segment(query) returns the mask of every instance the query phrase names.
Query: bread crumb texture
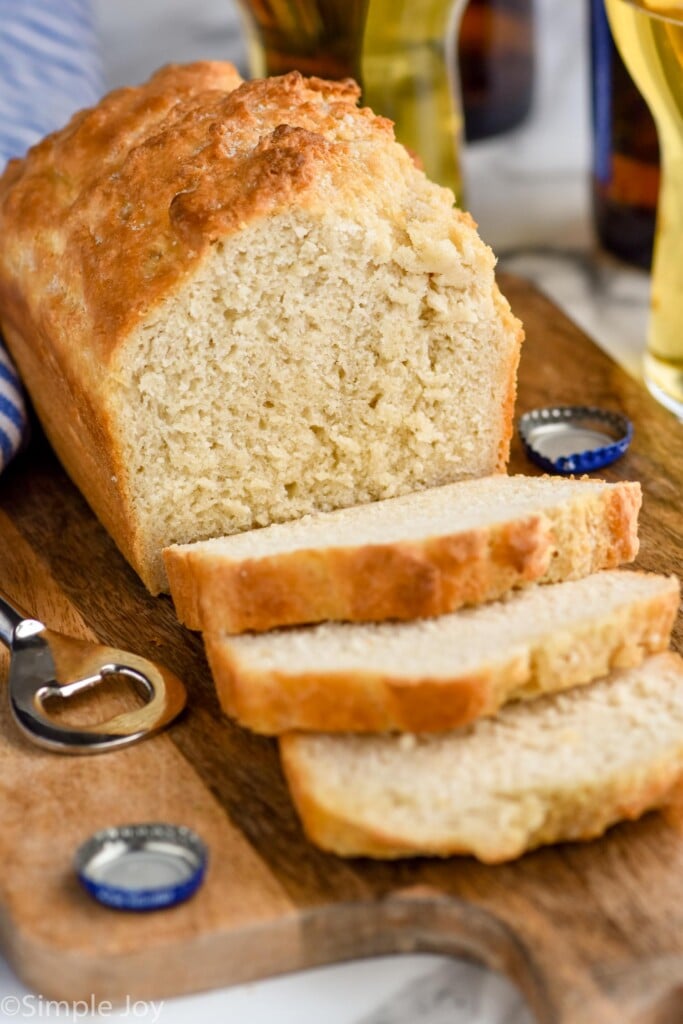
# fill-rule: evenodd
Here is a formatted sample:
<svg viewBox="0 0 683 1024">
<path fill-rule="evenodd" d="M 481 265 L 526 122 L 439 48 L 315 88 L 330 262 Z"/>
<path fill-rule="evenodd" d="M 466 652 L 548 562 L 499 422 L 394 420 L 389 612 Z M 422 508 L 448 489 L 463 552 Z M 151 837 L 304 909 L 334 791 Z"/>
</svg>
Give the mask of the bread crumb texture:
<svg viewBox="0 0 683 1024">
<path fill-rule="evenodd" d="M 493 253 L 479 239 L 471 218 L 453 207 L 452 193 L 429 182 L 393 137 L 392 123 L 358 107 L 358 87 L 289 75 L 243 83 L 230 64 L 202 63 L 163 69 L 142 87 L 117 90 L 9 166 L 0 182 L 0 309 L 2 324 L 48 434 L 72 476 L 152 591 L 166 588 L 161 548 L 502 470 L 507 461 L 521 329 L 495 285 Z"/>
</svg>

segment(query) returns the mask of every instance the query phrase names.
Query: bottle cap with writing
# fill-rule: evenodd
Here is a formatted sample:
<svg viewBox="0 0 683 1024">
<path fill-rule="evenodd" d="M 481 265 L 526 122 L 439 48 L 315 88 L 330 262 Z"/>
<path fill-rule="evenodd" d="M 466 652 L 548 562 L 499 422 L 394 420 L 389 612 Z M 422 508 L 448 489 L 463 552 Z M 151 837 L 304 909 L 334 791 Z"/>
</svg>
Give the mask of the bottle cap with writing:
<svg viewBox="0 0 683 1024">
<path fill-rule="evenodd" d="M 632 439 L 633 427 L 629 419 L 621 414 L 592 407 L 572 406 L 557 406 L 534 410 L 523 415 L 519 422 L 519 434 L 528 457 L 547 472 L 566 475 L 592 472 L 611 464 L 625 453 Z"/>
<path fill-rule="evenodd" d="M 206 846 L 196 833 L 187 827 L 161 823 L 146 823 L 111 827 L 97 832 L 77 850 L 75 866 L 81 884 L 99 902 L 118 909 L 144 911 L 172 906 L 190 897 L 202 883 L 208 859 Z"/>
</svg>

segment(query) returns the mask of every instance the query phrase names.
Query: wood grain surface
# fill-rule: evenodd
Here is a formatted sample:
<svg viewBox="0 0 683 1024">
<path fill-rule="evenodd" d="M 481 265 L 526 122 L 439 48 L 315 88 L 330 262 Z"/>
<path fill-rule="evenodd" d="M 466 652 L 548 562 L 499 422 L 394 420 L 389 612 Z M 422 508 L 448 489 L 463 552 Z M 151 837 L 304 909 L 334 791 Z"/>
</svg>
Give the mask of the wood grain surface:
<svg viewBox="0 0 683 1024">
<path fill-rule="evenodd" d="M 683 1020 L 683 812 L 673 809 L 612 830 L 602 841 L 546 849 L 503 867 L 485 867 L 468 858 L 381 863 L 341 860 L 310 847 L 303 836 L 286 791 L 274 742 L 242 731 L 220 713 L 199 639 L 178 625 L 168 598 L 150 598 L 58 465 L 37 429 L 32 444 L 0 481 L 0 586 L 53 628 L 135 651 L 164 662 L 188 684 L 190 708 L 171 730 L 129 749 L 88 758 L 68 758 L 32 747 L 13 728 L 5 702 L 0 702 L 0 936 L 5 954 L 23 979 L 50 999 L 160 998 L 333 961 L 396 951 L 434 951 L 471 956 L 507 973 L 522 989 L 539 1021 L 551 1024 L 678 1024 Z M 503 287 L 527 327 L 517 412 L 548 403 L 587 403 L 622 410 L 635 421 L 635 439 L 628 455 L 604 474 L 610 479 L 640 479 L 644 489 L 639 567 L 683 574 L 680 509 L 683 477 L 683 428 L 530 285 L 507 278 Z M 75 848 L 98 827 L 141 820 L 169 820 L 194 826 L 211 848 L 207 883 L 188 904 L 144 916 L 99 907 L 80 890 L 71 867 Z M 110 692 L 75 703 L 63 716 L 74 722 L 94 719 L 136 701 L 132 693 Z M 515 442 L 511 470 L 534 473 Z M 683 647 L 680 616 L 674 643 Z"/>
</svg>

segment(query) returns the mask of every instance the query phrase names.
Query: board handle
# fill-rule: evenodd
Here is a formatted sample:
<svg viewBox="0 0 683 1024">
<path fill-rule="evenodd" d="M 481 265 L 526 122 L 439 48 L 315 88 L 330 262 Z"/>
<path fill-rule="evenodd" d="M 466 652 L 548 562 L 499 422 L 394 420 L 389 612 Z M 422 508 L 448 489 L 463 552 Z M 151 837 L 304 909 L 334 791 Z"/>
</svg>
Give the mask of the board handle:
<svg viewBox="0 0 683 1024">
<path fill-rule="evenodd" d="M 425 884 L 397 890 L 373 904 L 363 902 L 318 908 L 307 912 L 304 927 L 304 945 L 307 951 L 315 943 L 320 963 L 346 959 L 339 947 L 340 932 L 350 937 L 349 957 L 424 952 L 462 957 L 479 962 L 507 976 L 521 992 L 538 1024 L 683 1024 L 683 957 L 655 958 L 634 968 L 632 963 L 622 970 L 605 970 L 582 959 L 579 951 L 562 958 L 542 955 L 548 951 L 524 939 L 516 927 L 490 911 Z M 324 957 L 324 947 L 331 934 L 336 937 L 334 954 Z"/>
</svg>

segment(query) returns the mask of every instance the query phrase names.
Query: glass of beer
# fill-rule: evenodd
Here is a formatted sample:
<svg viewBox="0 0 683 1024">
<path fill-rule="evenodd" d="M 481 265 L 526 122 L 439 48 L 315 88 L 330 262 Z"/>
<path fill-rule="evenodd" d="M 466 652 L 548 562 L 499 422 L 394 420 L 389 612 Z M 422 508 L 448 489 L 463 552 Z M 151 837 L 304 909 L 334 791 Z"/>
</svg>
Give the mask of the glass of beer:
<svg viewBox="0 0 683 1024">
<path fill-rule="evenodd" d="M 395 122 L 397 138 L 411 151 L 434 181 L 451 188 L 459 202 L 461 198 L 461 178 L 458 154 L 463 124 L 457 86 L 454 51 L 457 25 L 464 0 L 238 0 L 246 24 L 250 69 L 253 76 L 282 74 L 295 69 L 305 74 L 334 79 L 353 77 L 363 88 L 362 102 Z"/>
<path fill-rule="evenodd" d="M 431 179 L 452 189 L 459 203 L 463 199 L 459 152 L 464 125 L 457 72 L 457 31 L 463 4 L 457 0 L 370 0 L 362 49 L 361 74 L 362 100 L 376 112 L 388 117 L 395 122 L 397 138 L 417 157 Z"/>
<path fill-rule="evenodd" d="M 298 69 L 302 74 L 332 79 L 359 78 L 361 52 L 368 0 L 238 0 L 245 21 L 251 74 L 255 77 L 284 74 Z"/>
<path fill-rule="evenodd" d="M 683 0 L 606 0 L 606 7 L 614 36 L 625 63 L 652 111 L 658 130 L 661 154 L 662 180 L 658 206 L 652 281 L 651 311 L 644 365 L 645 380 L 651 392 L 665 405 L 683 418 Z"/>
</svg>

